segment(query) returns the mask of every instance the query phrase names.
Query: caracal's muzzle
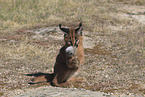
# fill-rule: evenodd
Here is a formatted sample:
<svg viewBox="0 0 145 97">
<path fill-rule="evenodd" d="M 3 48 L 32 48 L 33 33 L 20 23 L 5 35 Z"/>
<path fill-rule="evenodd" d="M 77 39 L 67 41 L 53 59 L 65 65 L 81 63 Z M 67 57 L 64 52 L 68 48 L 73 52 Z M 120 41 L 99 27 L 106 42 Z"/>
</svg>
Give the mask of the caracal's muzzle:
<svg viewBox="0 0 145 97">
<path fill-rule="evenodd" d="M 66 48 L 66 53 L 67 57 L 72 57 L 76 56 L 76 49 L 77 51 L 76 47 L 72 46 L 70 46 Z"/>
</svg>

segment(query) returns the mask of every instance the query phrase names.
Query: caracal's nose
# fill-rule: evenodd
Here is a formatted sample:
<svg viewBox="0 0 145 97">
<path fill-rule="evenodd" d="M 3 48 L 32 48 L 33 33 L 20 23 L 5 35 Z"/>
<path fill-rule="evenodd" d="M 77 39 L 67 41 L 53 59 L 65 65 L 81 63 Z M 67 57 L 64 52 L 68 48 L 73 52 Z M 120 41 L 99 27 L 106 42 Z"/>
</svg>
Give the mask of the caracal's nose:
<svg viewBox="0 0 145 97">
<path fill-rule="evenodd" d="M 76 51 L 75 47 L 71 46 L 70 46 L 66 48 L 66 54 L 69 58 L 70 57 L 74 56 Z"/>
</svg>

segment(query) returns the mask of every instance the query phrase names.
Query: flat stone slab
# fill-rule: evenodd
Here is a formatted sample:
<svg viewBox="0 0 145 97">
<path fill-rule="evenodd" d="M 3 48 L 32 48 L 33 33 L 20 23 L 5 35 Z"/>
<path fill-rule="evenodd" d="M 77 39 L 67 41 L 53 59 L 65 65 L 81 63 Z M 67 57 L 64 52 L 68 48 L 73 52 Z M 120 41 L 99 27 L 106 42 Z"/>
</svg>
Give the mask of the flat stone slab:
<svg viewBox="0 0 145 97">
<path fill-rule="evenodd" d="M 29 89 L 22 91 L 18 91 L 20 90 L 15 91 L 14 96 L 12 97 L 117 97 L 110 94 L 106 94 L 102 92 L 97 91 L 93 91 L 81 89 L 65 88 L 56 87 L 44 86 L 46 87 L 41 87 L 34 89 Z"/>
</svg>

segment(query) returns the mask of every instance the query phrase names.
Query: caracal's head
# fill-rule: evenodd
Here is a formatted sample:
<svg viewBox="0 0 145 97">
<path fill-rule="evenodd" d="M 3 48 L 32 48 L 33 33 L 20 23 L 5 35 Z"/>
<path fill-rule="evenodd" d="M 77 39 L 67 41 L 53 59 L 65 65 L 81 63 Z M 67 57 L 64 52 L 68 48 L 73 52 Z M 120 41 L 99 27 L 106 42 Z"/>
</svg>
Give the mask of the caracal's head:
<svg viewBox="0 0 145 97">
<path fill-rule="evenodd" d="M 74 28 L 69 27 L 71 28 L 62 28 L 60 23 L 59 26 L 60 30 L 64 32 L 64 36 L 66 51 L 65 49 L 67 57 L 69 57 L 76 56 L 76 52 L 78 47 L 79 47 L 81 39 L 80 41 L 80 37 L 82 36 L 82 29 L 83 31 L 82 23 L 80 23 L 79 26 L 80 27 Z"/>
</svg>

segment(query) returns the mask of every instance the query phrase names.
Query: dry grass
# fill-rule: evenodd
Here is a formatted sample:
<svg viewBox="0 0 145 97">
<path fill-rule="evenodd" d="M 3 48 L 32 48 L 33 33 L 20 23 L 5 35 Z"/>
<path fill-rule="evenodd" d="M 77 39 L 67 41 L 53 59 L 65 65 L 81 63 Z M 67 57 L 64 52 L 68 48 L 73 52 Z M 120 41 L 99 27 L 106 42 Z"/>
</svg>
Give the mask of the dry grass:
<svg viewBox="0 0 145 97">
<path fill-rule="evenodd" d="M 57 30 L 41 31 L 46 28 L 53 29 L 49 27 L 58 26 L 59 22 L 69 26 L 75 25 L 79 22 L 83 22 L 84 27 L 85 31 L 85 39 L 86 45 L 85 51 L 86 63 L 82 67 L 80 73 L 76 76 L 83 76 L 88 79 L 86 83 L 78 84 L 77 83 L 75 87 L 88 89 L 93 90 L 97 90 L 106 92 L 121 93 L 127 93 L 125 94 L 133 93 L 137 94 L 144 95 L 145 91 L 144 75 L 145 67 L 145 60 L 144 62 L 145 54 L 145 30 L 144 32 L 145 25 L 143 20 L 139 20 L 134 17 L 140 18 L 140 16 L 144 17 L 144 4 L 144 0 L 101 0 L 61 0 L 1 0 L 0 3 L 0 57 L 0 89 L 3 91 L 0 91 L 0 95 L 7 95 L 14 89 L 20 89 L 33 87 L 26 84 L 32 79 L 23 74 L 29 73 L 42 72 L 52 72 L 53 65 L 55 61 L 55 58 L 61 45 L 63 45 L 63 40 L 60 38 L 64 36 Z M 35 34 L 36 30 L 39 30 L 40 34 Z M 89 43 L 89 48 L 86 47 Z"/>
</svg>

